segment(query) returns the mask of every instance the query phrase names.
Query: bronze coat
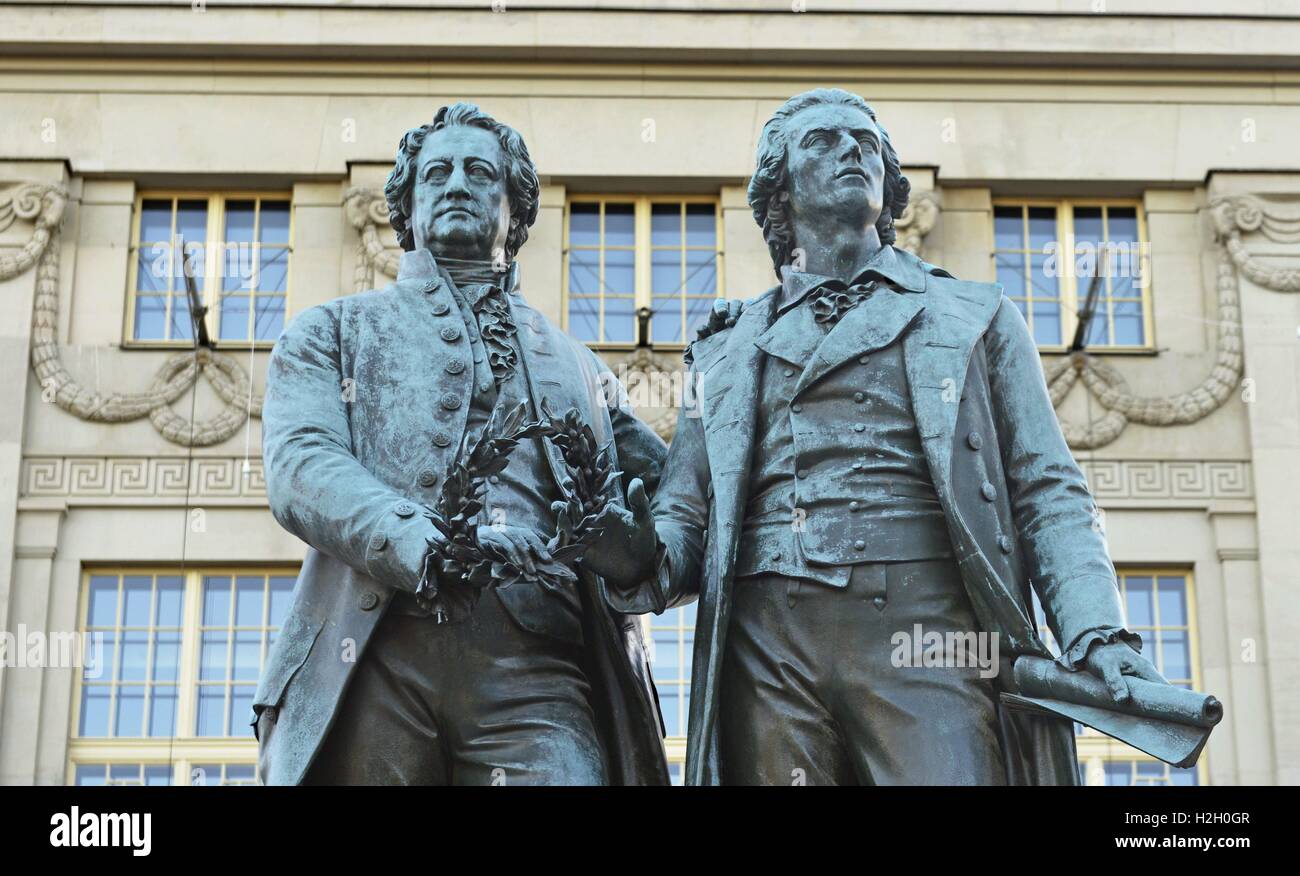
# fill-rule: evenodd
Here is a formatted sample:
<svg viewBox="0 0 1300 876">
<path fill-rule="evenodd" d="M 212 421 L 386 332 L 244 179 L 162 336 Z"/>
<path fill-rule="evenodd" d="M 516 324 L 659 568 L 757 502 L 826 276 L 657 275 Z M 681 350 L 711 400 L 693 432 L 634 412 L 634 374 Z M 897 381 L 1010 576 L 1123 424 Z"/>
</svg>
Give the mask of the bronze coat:
<svg viewBox="0 0 1300 876">
<path fill-rule="evenodd" d="M 1048 394 L 1037 351 L 1023 317 L 997 284 L 960 281 L 898 250 L 899 277 L 922 294 L 899 295 L 897 318 L 872 324 L 844 317 L 809 359 L 796 393 L 843 364 L 901 338 L 906 374 L 918 431 L 970 599 L 983 630 L 999 632 L 1003 667 L 997 679 L 1001 687 L 1011 679 L 1005 662 L 1013 654 L 1048 655 L 1032 620 L 1031 587 L 1037 591 L 1058 642 L 1067 647 L 1100 630 L 1119 630 L 1122 618 L 1114 570 L 1096 519 L 1096 506 L 1063 437 Z M 762 351 L 754 342 L 768 329 L 778 288 L 747 303 L 735 326 L 704 338 L 693 345 L 690 386 L 698 388 L 698 398 L 687 397 L 653 506 L 664 557 L 657 578 L 621 600 L 622 609 L 646 611 L 698 598 L 686 775 L 688 784 L 718 784 L 718 687 L 729 620 L 738 536 L 746 507 Z M 1078 783 L 1076 756 L 1071 723 L 1000 710 L 1000 731 L 1011 783 L 1026 784 Z M 987 480 L 996 492 L 990 501 L 981 489 Z"/>
<path fill-rule="evenodd" d="M 382 290 L 337 299 L 299 314 L 277 343 L 270 361 L 264 410 L 264 455 L 269 505 L 279 523 L 310 546 L 295 588 L 291 608 L 263 671 L 253 707 L 264 783 L 300 784 L 330 727 L 357 661 L 398 588 L 414 592 L 430 527 L 421 506 L 432 506 L 465 427 L 474 369 L 446 367 L 452 359 L 473 360 L 458 308 L 436 315 L 431 301 L 451 301 L 444 277 L 400 281 Z M 586 665 L 611 781 L 617 784 L 668 784 L 661 725 L 639 620 L 613 611 L 601 597 L 601 581 L 582 573 Z M 593 353 L 552 326 L 519 295 L 511 296 L 530 394 L 535 406 L 545 397 L 556 414 L 576 406 L 601 443 L 614 439 L 617 467 L 655 487 L 665 451 L 664 442 L 624 407 L 607 406 L 605 388 L 616 385 L 610 371 Z M 500 597 L 510 615 L 525 626 L 538 620 L 527 592 Z M 547 443 L 549 466 L 563 491 L 565 479 L 562 457 Z M 430 471 L 437 473 L 437 483 L 427 488 L 419 482 Z"/>
</svg>

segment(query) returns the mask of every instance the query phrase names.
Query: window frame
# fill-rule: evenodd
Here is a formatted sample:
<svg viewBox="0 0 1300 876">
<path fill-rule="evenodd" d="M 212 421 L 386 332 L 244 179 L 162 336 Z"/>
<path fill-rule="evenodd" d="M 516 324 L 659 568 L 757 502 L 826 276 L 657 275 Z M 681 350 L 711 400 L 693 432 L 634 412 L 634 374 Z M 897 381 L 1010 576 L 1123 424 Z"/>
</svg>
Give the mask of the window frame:
<svg viewBox="0 0 1300 876">
<path fill-rule="evenodd" d="M 217 348 L 229 350 L 271 350 L 277 339 L 241 339 L 221 340 L 220 335 L 222 285 L 220 276 L 215 276 L 207 267 L 224 263 L 226 201 L 253 200 L 257 203 L 254 231 L 255 246 L 263 245 L 256 239 L 260 229 L 261 203 L 265 200 L 288 202 L 289 219 L 284 300 L 284 326 L 291 321 L 296 212 L 292 190 L 137 189 L 132 209 L 130 244 L 128 250 L 128 278 L 123 329 L 123 347 L 127 349 L 190 349 L 195 341 L 186 339 L 137 339 L 134 334 L 138 284 L 140 239 L 144 200 L 167 200 L 173 201 L 173 240 L 175 235 L 176 202 L 180 200 L 202 200 L 207 202 L 207 225 L 204 242 L 205 269 L 199 294 L 208 311 L 205 318 L 209 336 Z M 215 241 L 220 241 L 220 253 L 216 254 L 210 244 Z"/>
<path fill-rule="evenodd" d="M 258 765 L 258 747 L 250 726 L 247 738 L 226 736 L 199 736 L 181 731 L 194 726 L 200 686 L 199 671 L 203 601 L 201 592 L 205 576 L 272 576 L 297 577 L 301 566 L 281 564 L 247 564 L 180 567 L 164 565 L 113 565 L 83 567 L 77 604 L 76 628 L 79 634 L 85 632 L 91 579 L 98 576 L 173 576 L 182 578 L 182 617 L 174 736 L 79 737 L 83 682 L 80 668 L 74 674 L 65 763 L 65 785 L 75 783 L 77 765 L 106 763 L 117 764 L 172 765 L 172 784 L 190 785 L 191 769 L 201 764 Z"/>
<path fill-rule="evenodd" d="M 1041 198 L 994 197 L 992 201 L 990 229 L 990 265 L 996 283 L 997 257 L 1004 252 L 997 249 L 996 208 L 1009 206 L 1022 208 L 1051 207 L 1056 209 L 1056 239 L 1063 252 L 1075 259 L 1074 209 L 1078 207 L 1134 208 L 1138 229 L 1138 242 L 1144 282 L 1139 288 L 1141 292 L 1144 343 L 1140 345 L 1087 344 L 1086 350 L 1108 354 L 1126 354 L 1149 355 L 1157 352 L 1153 311 L 1153 282 L 1151 277 L 1149 233 L 1143 198 Z M 1058 277 L 1062 344 L 1035 344 L 1041 353 L 1067 353 L 1078 324 L 1078 313 L 1081 302 L 1087 293 L 1086 283 L 1082 289 L 1073 270 L 1067 270 Z M 1108 310 L 1102 313 L 1110 321 L 1109 336 L 1114 337 L 1114 326 Z M 1028 247 L 1028 232 L 1026 227 L 1022 233 L 1022 242 Z M 1104 289 L 1099 303 L 1104 308 L 1107 295 Z M 1010 299 L 1018 296 L 1004 289 Z M 1022 289 L 1018 297 L 1024 297 Z"/>
<path fill-rule="evenodd" d="M 653 306 L 652 271 L 654 249 L 651 228 L 652 207 L 658 203 L 691 204 L 707 203 L 714 207 L 716 224 L 714 249 L 717 279 L 717 299 L 725 299 L 725 255 L 723 213 L 720 195 L 678 194 L 571 193 L 566 195 L 563 219 L 561 295 L 561 328 L 569 333 L 570 293 L 569 283 L 571 246 L 570 234 L 572 205 L 596 203 L 601 205 L 600 244 L 592 250 L 604 252 L 604 204 L 609 203 L 629 203 L 633 204 L 634 224 L 633 249 L 634 257 L 634 276 L 633 313 L 640 308 Z M 603 351 L 631 351 L 640 346 L 639 341 L 628 342 L 584 341 L 591 349 Z M 655 342 L 647 344 L 653 350 L 672 352 L 684 350 L 690 342 L 688 334 L 692 327 L 684 325 L 682 342 Z M 683 236 L 681 251 L 705 251 L 703 247 L 688 247 Z M 604 313 L 602 307 L 599 324 L 600 333 L 604 335 Z"/>
</svg>

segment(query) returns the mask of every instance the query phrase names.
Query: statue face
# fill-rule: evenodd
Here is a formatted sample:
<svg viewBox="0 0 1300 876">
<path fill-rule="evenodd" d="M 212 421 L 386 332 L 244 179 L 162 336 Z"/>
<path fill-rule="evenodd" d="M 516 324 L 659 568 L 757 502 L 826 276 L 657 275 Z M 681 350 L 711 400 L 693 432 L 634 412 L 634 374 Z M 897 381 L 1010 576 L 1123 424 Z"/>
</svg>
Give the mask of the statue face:
<svg viewBox="0 0 1300 876">
<path fill-rule="evenodd" d="M 882 212 L 884 169 L 881 134 L 868 115 L 853 107 L 840 104 L 819 104 L 799 112 L 788 121 L 787 174 L 791 209 L 795 220 L 810 225 L 832 222 L 866 229 L 874 224 Z"/>
<path fill-rule="evenodd" d="M 416 176 L 413 190 L 411 223 L 416 248 L 428 248 L 435 256 L 487 260 L 492 259 L 495 251 L 504 247 L 510 217 L 505 176 L 505 157 L 496 136 L 481 128 L 463 125 L 453 125 L 427 135 L 416 161 Z"/>
</svg>

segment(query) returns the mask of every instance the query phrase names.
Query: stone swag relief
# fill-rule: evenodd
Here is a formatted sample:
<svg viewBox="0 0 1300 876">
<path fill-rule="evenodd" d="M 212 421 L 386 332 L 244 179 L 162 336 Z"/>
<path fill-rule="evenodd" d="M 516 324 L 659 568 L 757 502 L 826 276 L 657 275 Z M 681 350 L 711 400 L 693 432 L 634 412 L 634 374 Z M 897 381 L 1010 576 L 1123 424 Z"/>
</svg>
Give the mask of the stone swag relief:
<svg viewBox="0 0 1300 876">
<path fill-rule="evenodd" d="M 779 282 L 750 301 L 719 301 L 686 354 L 689 387 L 670 448 L 633 414 L 606 364 L 528 305 L 516 257 L 538 213 L 538 174 L 520 134 L 468 103 L 451 104 L 403 137 L 384 193 L 403 256 L 393 285 L 318 305 L 295 318 L 273 351 L 263 411 L 267 494 L 277 522 L 309 546 L 289 613 L 259 682 L 253 714 L 265 784 L 667 785 L 661 720 L 638 616 L 698 600 L 685 775 L 687 784 L 1078 784 L 1073 722 L 1088 725 L 1179 767 L 1193 765 L 1223 711 L 1216 698 L 1170 685 L 1141 653 L 1141 638 L 1126 629 L 1096 505 L 1062 435 L 1025 320 L 997 284 L 963 281 L 893 245 L 910 188 L 885 128 L 860 96 L 819 88 L 790 98 L 763 127 L 748 196 Z M 1060 654 L 1048 649 L 1034 617 L 1036 595 Z"/>
</svg>

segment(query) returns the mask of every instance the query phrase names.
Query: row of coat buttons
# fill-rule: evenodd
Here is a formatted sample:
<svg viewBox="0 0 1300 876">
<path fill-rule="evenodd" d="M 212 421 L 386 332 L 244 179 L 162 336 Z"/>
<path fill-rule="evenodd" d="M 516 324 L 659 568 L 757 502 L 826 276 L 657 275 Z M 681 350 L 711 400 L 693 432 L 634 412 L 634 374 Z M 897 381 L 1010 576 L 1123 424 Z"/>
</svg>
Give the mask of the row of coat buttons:
<svg viewBox="0 0 1300 876">
<path fill-rule="evenodd" d="M 997 496 L 997 490 L 990 481 L 984 480 L 980 487 L 981 496 L 988 502 L 996 501 Z M 1009 536 L 1002 534 L 997 537 L 997 543 L 1000 551 L 1005 554 L 1010 554 L 1014 547 L 1014 542 Z M 982 435 L 977 431 L 970 431 L 966 437 L 967 444 L 972 450 L 979 451 L 982 446 Z"/>
</svg>

